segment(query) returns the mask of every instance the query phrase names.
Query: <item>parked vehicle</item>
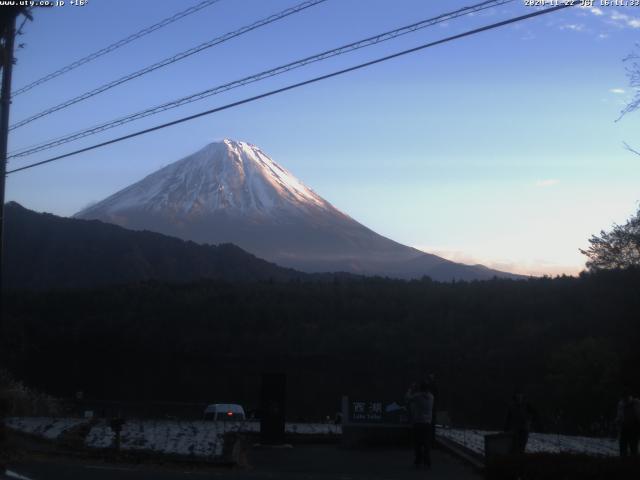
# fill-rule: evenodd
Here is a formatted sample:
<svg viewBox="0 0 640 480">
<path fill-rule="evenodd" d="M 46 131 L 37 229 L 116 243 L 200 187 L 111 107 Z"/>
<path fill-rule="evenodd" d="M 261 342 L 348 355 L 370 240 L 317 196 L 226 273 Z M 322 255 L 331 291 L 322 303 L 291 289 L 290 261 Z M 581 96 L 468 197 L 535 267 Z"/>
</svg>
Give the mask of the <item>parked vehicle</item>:
<svg viewBox="0 0 640 480">
<path fill-rule="evenodd" d="M 204 411 L 204 420 L 229 421 L 244 421 L 246 418 L 245 412 L 242 406 L 237 404 L 209 404 Z"/>
</svg>

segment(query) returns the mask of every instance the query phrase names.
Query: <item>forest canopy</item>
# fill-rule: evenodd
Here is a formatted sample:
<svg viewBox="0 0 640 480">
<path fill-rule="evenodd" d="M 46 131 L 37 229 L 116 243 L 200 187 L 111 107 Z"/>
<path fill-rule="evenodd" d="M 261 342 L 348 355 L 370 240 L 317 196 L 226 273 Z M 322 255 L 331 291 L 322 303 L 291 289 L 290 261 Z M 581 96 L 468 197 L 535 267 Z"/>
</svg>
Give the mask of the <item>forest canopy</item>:
<svg viewBox="0 0 640 480">
<path fill-rule="evenodd" d="M 640 268 L 621 271 L 604 271 L 573 277 L 440 283 L 426 279 L 409 282 L 378 278 L 310 282 L 306 281 L 239 283 L 207 281 L 184 285 L 156 283 L 81 291 L 11 293 L 7 296 L 2 350 L 3 359 L 21 379 L 50 393 L 67 398 L 80 389 L 89 398 L 145 401 L 238 402 L 253 408 L 259 402 L 259 379 L 262 371 L 282 371 L 287 374 L 288 398 L 287 415 L 294 419 L 320 419 L 337 412 L 342 394 L 363 398 L 401 400 L 409 383 L 429 373 L 435 373 L 440 391 L 439 408 L 448 410 L 455 424 L 500 429 L 508 402 L 515 388 L 523 388 L 544 417 L 547 431 L 599 432 L 612 422 L 619 393 L 627 385 L 639 392 L 640 296 Z"/>
</svg>

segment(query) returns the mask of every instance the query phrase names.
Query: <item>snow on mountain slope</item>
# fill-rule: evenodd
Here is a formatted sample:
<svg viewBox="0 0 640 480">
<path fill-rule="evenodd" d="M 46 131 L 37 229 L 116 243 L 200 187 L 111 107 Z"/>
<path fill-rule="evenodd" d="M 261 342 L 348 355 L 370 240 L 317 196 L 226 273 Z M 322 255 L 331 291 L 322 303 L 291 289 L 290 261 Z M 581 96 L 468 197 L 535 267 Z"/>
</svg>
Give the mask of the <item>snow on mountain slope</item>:
<svg viewBox="0 0 640 480">
<path fill-rule="evenodd" d="M 356 273 L 386 275 L 403 278 L 413 278 L 428 275 L 439 280 L 489 278 L 495 275 L 510 276 L 492 270 L 458 264 L 398 243 L 379 235 L 338 210 L 254 145 L 226 139 L 208 145 L 196 153 L 167 166 L 100 202 L 76 214 L 76 218 L 101 220 L 137 230 L 149 230 L 201 243 L 233 243 L 258 256 L 282 265 L 310 272 L 329 271 L 347 271 Z"/>
<path fill-rule="evenodd" d="M 272 216 L 282 209 L 286 209 L 293 213 L 300 210 L 308 212 L 314 209 L 327 210 L 333 208 L 314 192 L 298 180 L 289 172 L 274 162 L 255 146 L 226 139 L 222 142 L 210 144 L 194 154 L 159 170 L 137 183 L 117 193 L 106 200 L 81 212 L 77 216 L 87 216 L 99 211 L 103 214 L 113 214 L 134 207 L 142 207 L 154 212 L 170 212 L 176 215 L 196 216 L 221 211 L 231 215 Z"/>
</svg>

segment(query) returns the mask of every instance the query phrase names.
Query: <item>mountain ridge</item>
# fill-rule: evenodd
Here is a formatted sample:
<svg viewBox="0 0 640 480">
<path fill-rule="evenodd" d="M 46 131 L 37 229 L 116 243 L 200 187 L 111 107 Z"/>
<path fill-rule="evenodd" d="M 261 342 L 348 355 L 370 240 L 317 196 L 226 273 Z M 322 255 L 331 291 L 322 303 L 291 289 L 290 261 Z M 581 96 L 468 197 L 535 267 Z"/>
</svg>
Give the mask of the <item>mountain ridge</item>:
<svg viewBox="0 0 640 480">
<path fill-rule="evenodd" d="M 164 167 L 101 201 L 77 213 L 75 218 L 100 220 L 136 230 L 150 230 L 203 244 L 232 243 L 259 257 L 283 266 L 307 272 L 347 271 L 355 274 L 388 276 L 407 279 L 425 276 L 441 281 L 487 279 L 497 276 L 513 278 L 523 277 L 482 267 L 459 264 L 399 243 L 376 233 L 339 210 L 252 144 L 226 139 L 208 145 L 193 154 Z"/>
<path fill-rule="evenodd" d="M 135 231 L 95 220 L 81 220 L 32 211 L 15 202 L 5 204 L 5 241 L 3 278 L 5 287 L 14 290 L 28 289 L 32 290 L 92 288 L 137 283 L 154 280 L 175 283 L 188 283 L 204 279 L 247 282 L 272 280 L 285 281 L 321 278 L 278 266 L 256 257 L 231 244 L 201 245 L 149 231 Z"/>
</svg>

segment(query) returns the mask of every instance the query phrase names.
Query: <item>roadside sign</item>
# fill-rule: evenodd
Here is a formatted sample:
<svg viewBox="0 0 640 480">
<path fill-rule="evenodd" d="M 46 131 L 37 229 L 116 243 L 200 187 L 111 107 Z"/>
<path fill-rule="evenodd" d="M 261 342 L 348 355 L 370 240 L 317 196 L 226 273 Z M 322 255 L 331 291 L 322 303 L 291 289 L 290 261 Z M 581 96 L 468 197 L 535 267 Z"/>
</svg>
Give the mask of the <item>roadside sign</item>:
<svg viewBox="0 0 640 480">
<path fill-rule="evenodd" d="M 356 400 L 352 400 L 350 403 L 350 413 L 349 418 L 351 422 L 374 423 L 383 422 L 383 402 L 379 400 L 368 401 Z"/>
</svg>

